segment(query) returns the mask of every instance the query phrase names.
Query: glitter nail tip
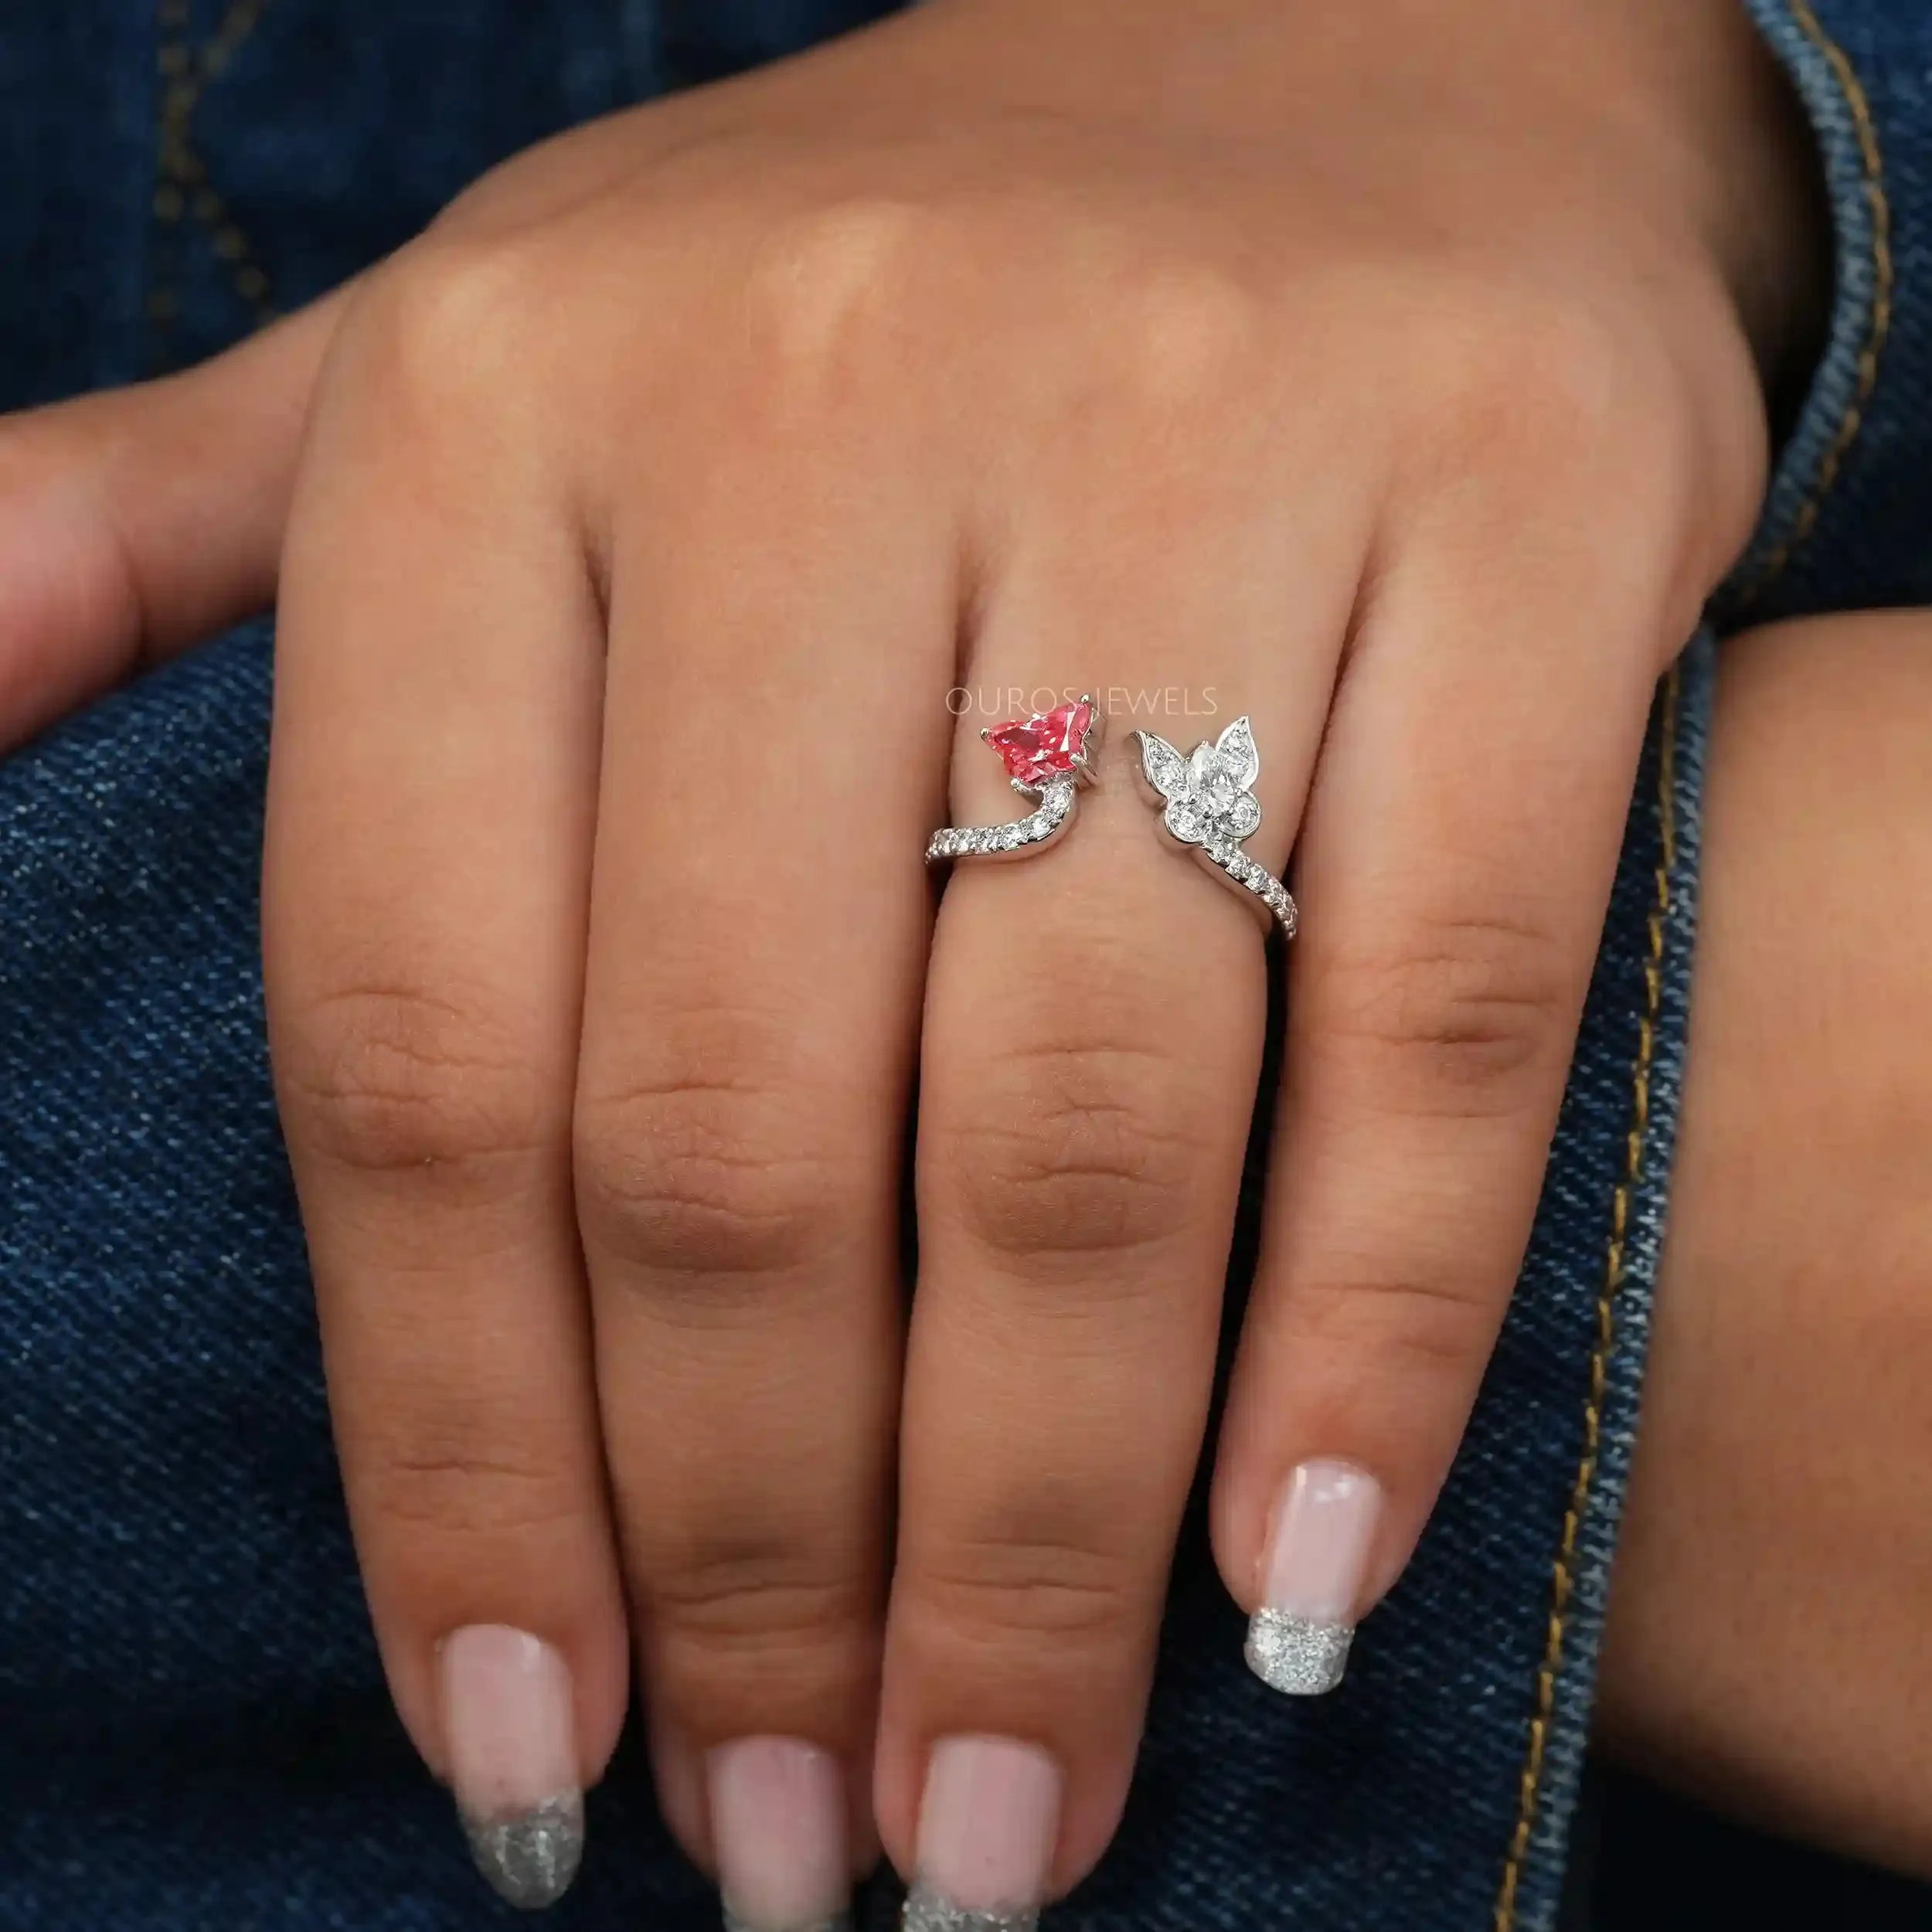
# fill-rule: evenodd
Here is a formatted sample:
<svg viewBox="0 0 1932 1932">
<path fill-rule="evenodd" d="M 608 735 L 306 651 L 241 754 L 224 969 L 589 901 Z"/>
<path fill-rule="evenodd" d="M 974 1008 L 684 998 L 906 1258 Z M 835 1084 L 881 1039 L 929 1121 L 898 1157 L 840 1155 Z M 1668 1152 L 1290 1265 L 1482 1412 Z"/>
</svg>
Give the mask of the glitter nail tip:
<svg viewBox="0 0 1932 1932">
<path fill-rule="evenodd" d="M 723 1932 L 852 1932 L 852 1920 L 849 1914 L 842 1912 L 830 1917 L 815 1920 L 808 1925 L 777 1927 L 757 1922 L 740 1917 L 726 1904 L 723 1914 Z"/>
<path fill-rule="evenodd" d="M 511 1905 L 524 1909 L 539 1909 L 555 1903 L 569 1888 L 580 1866 L 584 1842 L 583 1811 L 580 1798 L 573 1795 L 552 1799 L 529 1811 L 514 1816 L 485 1818 L 464 1815 L 464 1825 L 477 1866 L 497 1893 Z"/>
<path fill-rule="evenodd" d="M 1250 1621 L 1243 1655 L 1250 1668 L 1261 1681 L 1278 1692 L 1294 1696 L 1318 1695 L 1334 1689 L 1342 1680 L 1355 1628 L 1348 1624 L 1312 1621 L 1279 1611 L 1264 1607 Z"/>
<path fill-rule="evenodd" d="M 1021 1906 L 988 1911 L 964 1910 L 923 1884 L 914 1886 L 906 1900 L 901 1922 L 901 1932 L 1036 1932 L 1040 1920 L 1037 1906 Z"/>
</svg>

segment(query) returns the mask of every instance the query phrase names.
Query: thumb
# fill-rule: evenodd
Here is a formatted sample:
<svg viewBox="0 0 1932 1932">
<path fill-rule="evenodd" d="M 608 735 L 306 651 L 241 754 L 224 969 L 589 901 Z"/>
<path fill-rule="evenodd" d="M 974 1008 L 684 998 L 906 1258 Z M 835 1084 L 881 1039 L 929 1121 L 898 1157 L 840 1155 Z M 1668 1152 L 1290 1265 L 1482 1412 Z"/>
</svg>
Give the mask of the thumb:
<svg viewBox="0 0 1932 1932">
<path fill-rule="evenodd" d="M 264 607 L 272 600 L 281 542 L 311 389 L 344 298 L 341 290 L 211 362 L 179 376 L 45 407 L 0 422 L 0 751 L 13 746 L 132 674 Z"/>
</svg>

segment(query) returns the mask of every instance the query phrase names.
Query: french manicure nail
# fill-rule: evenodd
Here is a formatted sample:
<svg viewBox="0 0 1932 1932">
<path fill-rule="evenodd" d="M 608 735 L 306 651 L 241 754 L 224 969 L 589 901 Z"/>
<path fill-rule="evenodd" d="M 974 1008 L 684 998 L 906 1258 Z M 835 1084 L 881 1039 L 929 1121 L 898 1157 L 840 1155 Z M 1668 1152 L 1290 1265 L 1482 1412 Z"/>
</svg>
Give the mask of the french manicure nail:
<svg viewBox="0 0 1932 1932">
<path fill-rule="evenodd" d="M 798 1740 L 753 1736 L 711 1751 L 707 1764 L 712 1833 L 723 1896 L 725 1932 L 849 1932 L 851 1878 L 846 1797 L 840 1763 L 832 1753 Z"/>
<path fill-rule="evenodd" d="M 443 1643 L 440 1653 L 444 1723 L 451 1784 L 475 1862 L 498 1893 L 512 1905 L 531 1909 L 553 1903 L 570 1885 L 581 1858 L 585 1831 L 575 1742 L 572 1685 L 567 1665 L 553 1647 L 507 1625 L 478 1625 L 457 1630 Z"/>
<path fill-rule="evenodd" d="M 1383 1498 L 1375 1478 L 1349 1464 L 1312 1460 L 1294 1469 L 1284 1487 L 1274 1515 L 1263 1576 L 1263 1606 L 1250 1620 L 1244 1654 L 1251 1671 L 1275 1690 L 1293 1696 L 1329 1692 L 1342 1681 L 1354 1631 L 1352 1616 L 1363 1584 Z"/>
<path fill-rule="evenodd" d="M 1005 1738 L 968 1736 L 946 1738 L 934 1745 L 929 1761 L 919 1821 L 915 1880 L 902 1918 L 902 1932 L 1035 1932 L 1057 1838 L 1063 1776 L 1053 1757 L 1036 1745 Z"/>
</svg>

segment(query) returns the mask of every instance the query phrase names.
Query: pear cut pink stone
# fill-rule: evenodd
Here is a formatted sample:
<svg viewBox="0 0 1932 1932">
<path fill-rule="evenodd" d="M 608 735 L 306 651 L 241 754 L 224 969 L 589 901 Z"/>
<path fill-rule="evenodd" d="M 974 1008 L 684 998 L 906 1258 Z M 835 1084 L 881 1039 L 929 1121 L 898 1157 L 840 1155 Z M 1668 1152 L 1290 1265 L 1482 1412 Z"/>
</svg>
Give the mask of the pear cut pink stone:
<svg viewBox="0 0 1932 1932">
<path fill-rule="evenodd" d="M 998 724 L 985 732 L 986 741 L 1001 754 L 1012 779 L 1032 787 L 1073 771 L 1094 719 L 1094 706 L 1083 699 L 1019 721 Z"/>
</svg>

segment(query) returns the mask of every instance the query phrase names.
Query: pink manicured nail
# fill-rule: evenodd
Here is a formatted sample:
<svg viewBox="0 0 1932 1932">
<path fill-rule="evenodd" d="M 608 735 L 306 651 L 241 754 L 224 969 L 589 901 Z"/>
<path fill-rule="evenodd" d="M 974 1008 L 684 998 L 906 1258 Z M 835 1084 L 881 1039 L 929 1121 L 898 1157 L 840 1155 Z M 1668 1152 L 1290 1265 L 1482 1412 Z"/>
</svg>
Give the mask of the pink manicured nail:
<svg viewBox="0 0 1932 1932">
<path fill-rule="evenodd" d="M 1291 1471 L 1277 1506 L 1263 1576 L 1263 1604 L 1250 1624 L 1245 1653 L 1250 1669 L 1271 1688 L 1291 1695 L 1317 1694 L 1334 1689 L 1343 1676 L 1354 1628 L 1352 1617 L 1363 1585 L 1383 1498 L 1373 1477 L 1347 1463 L 1311 1460 Z"/>
<path fill-rule="evenodd" d="M 967 1926 L 975 1932 L 1034 1932 L 1057 1840 L 1062 1775 L 1056 1760 L 1036 1745 L 998 1737 L 955 1736 L 939 1741 L 930 1753 L 919 1821 L 917 1878 L 902 1919 L 902 1932 L 948 1932 Z"/>
<path fill-rule="evenodd" d="M 834 1755 L 801 1740 L 755 1736 L 717 1748 L 707 1760 L 712 1832 L 723 1898 L 726 1932 L 846 1932 L 851 1886 L 848 1814 L 843 1776 Z"/>
<path fill-rule="evenodd" d="M 575 1876 L 583 1846 L 583 1818 L 575 1740 L 572 1683 L 567 1667 L 558 1651 L 533 1636 L 505 1625 L 480 1625 L 461 1628 L 440 1648 L 443 1717 L 451 1781 L 478 1867 L 506 1901 L 524 1908 L 547 1906 L 561 1896 Z"/>
</svg>

